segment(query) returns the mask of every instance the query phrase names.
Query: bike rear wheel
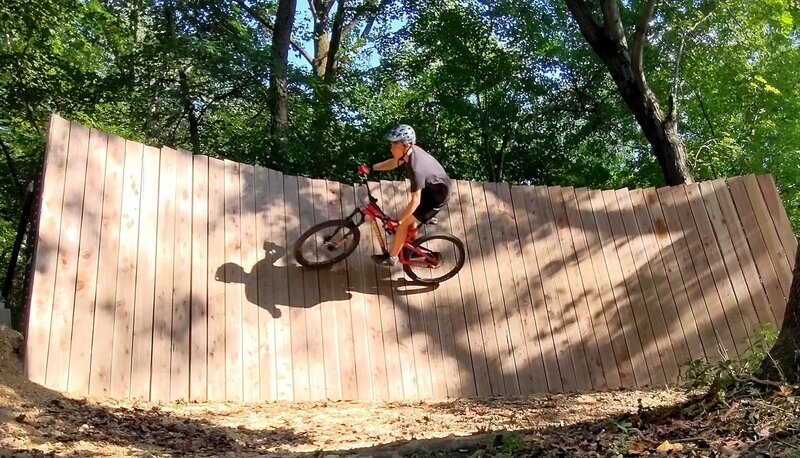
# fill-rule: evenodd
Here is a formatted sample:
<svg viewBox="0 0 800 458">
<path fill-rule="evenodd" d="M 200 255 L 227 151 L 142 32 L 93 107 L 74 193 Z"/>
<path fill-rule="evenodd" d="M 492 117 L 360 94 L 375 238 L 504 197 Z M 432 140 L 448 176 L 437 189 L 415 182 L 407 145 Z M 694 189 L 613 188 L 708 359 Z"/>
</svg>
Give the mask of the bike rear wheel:
<svg viewBox="0 0 800 458">
<path fill-rule="evenodd" d="M 436 284 L 451 278 L 457 274 L 463 266 L 465 261 L 465 250 L 463 242 L 452 234 L 429 234 L 418 238 L 411 244 L 413 248 L 404 248 L 403 254 L 404 258 L 403 268 L 406 274 L 417 282 L 427 284 Z"/>
<path fill-rule="evenodd" d="M 317 268 L 333 265 L 349 256 L 356 248 L 360 240 L 360 231 L 358 227 L 348 220 L 332 220 L 320 223 L 308 229 L 300 236 L 295 244 L 294 251 L 295 258 L 302 266 Z"/>
</svg>

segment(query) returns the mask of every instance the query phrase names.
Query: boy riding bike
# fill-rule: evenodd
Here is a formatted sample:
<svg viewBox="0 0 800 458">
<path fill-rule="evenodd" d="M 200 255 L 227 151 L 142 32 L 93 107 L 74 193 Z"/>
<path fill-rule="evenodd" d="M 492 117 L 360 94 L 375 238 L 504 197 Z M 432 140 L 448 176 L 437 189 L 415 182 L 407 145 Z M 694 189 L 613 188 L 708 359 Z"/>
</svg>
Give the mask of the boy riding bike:
<svg viewBox="0 0 800 458">
<path fill-rule="evenodd" d="M 430 221 L 450 199 L 451 191 L 451 181 L 441 165 L 435 158 L 417 145 L 415 131 L 411 126 L 403 124 L 393 129 L 385 138 L 392 143 L 390 149 L 392 158 L 374 165 L 372 169 L 378 171 L 390 171 L 404 164 L 410 183 L 410 201 L 398 220 L 393 246 L 388 254 L 373 255 L 373 260 L 380 265 L 391 266 L 396 264 L 409 230 L 416 231 L 418 225 Z M 362 166 L 361 173 L 369 173 L 369 167 Z"/>
</svg>

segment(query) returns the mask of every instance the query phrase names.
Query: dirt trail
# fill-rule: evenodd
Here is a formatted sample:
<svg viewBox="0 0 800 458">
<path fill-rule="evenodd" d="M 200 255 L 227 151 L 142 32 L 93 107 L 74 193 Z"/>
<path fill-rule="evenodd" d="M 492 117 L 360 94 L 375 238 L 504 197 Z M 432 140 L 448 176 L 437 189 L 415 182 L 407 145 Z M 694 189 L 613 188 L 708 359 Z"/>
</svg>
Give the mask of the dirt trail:
<svg viewBox="0 0 800 458">
<path fill-rule="evenodd" d="M 55 392 L 24 380 L 19 353 L 22 337 L 14 331 L 4 328 L 0 332 L 0 456 L 192 456 L 351 455 L 390 456 L 404 455 L 477 456 L 475 450 L 484 449 L 494 436 L 486 433 L 505 430 L 516 431 L 516 440 L 558 441 L 559 434 L 570 434 L 563 444 L 553 443 L 554 451 L 581 436 L 584 443 L 595 440 L 589 448 L 590 455 L 616 456 L 614 439 L 620 431 L 611 431 L 607 442 L 590 438 L 589 430 L 605 431 L 617 429 L 609 419 L 636 412 L 640 404 L 645 408 L 666 407 L 686 401 L 682 392 L 670 390 L 629 391 L 478 400 L 454 400 L 438 402 L 336 402 L 243 404 L 225 403 L 154 403 L 91 398 Z"/>
</svg>

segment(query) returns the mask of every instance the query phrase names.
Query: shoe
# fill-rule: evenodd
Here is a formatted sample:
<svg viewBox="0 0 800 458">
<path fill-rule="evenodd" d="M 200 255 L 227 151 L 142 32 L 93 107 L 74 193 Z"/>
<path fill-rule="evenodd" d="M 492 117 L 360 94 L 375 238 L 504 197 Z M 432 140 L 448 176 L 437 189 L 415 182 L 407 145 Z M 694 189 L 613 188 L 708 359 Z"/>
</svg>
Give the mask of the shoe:
<svg viewBox="0 0 800 458">
<path fill-rule="evenodd" d="M 372 255 L 372 259 L 375 263 L 379 265 L 388 267 L 393 266 L 398 262 L 398 257 L 391 256 L 388 254 L 381 254 L 379 255 Z"/>
</svg>

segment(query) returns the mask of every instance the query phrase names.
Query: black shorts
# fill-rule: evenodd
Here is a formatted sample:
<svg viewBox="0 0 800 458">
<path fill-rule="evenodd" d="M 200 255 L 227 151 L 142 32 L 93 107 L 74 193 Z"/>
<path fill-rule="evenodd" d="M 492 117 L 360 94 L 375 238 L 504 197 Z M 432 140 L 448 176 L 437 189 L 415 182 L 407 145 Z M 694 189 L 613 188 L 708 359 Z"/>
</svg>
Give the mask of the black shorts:
<svg viewBox="0 0 800 458">
<path fill-rule="evenodd" d="M 421 192 L 421 200 L 419 205 L 413 213 L 413 217 L 421 224 L 428 222 L 432 218 L 446 205 L 447 200 L 442 201 L 433 191 L 428 188 L 423 188 Z"/>
</svg>

